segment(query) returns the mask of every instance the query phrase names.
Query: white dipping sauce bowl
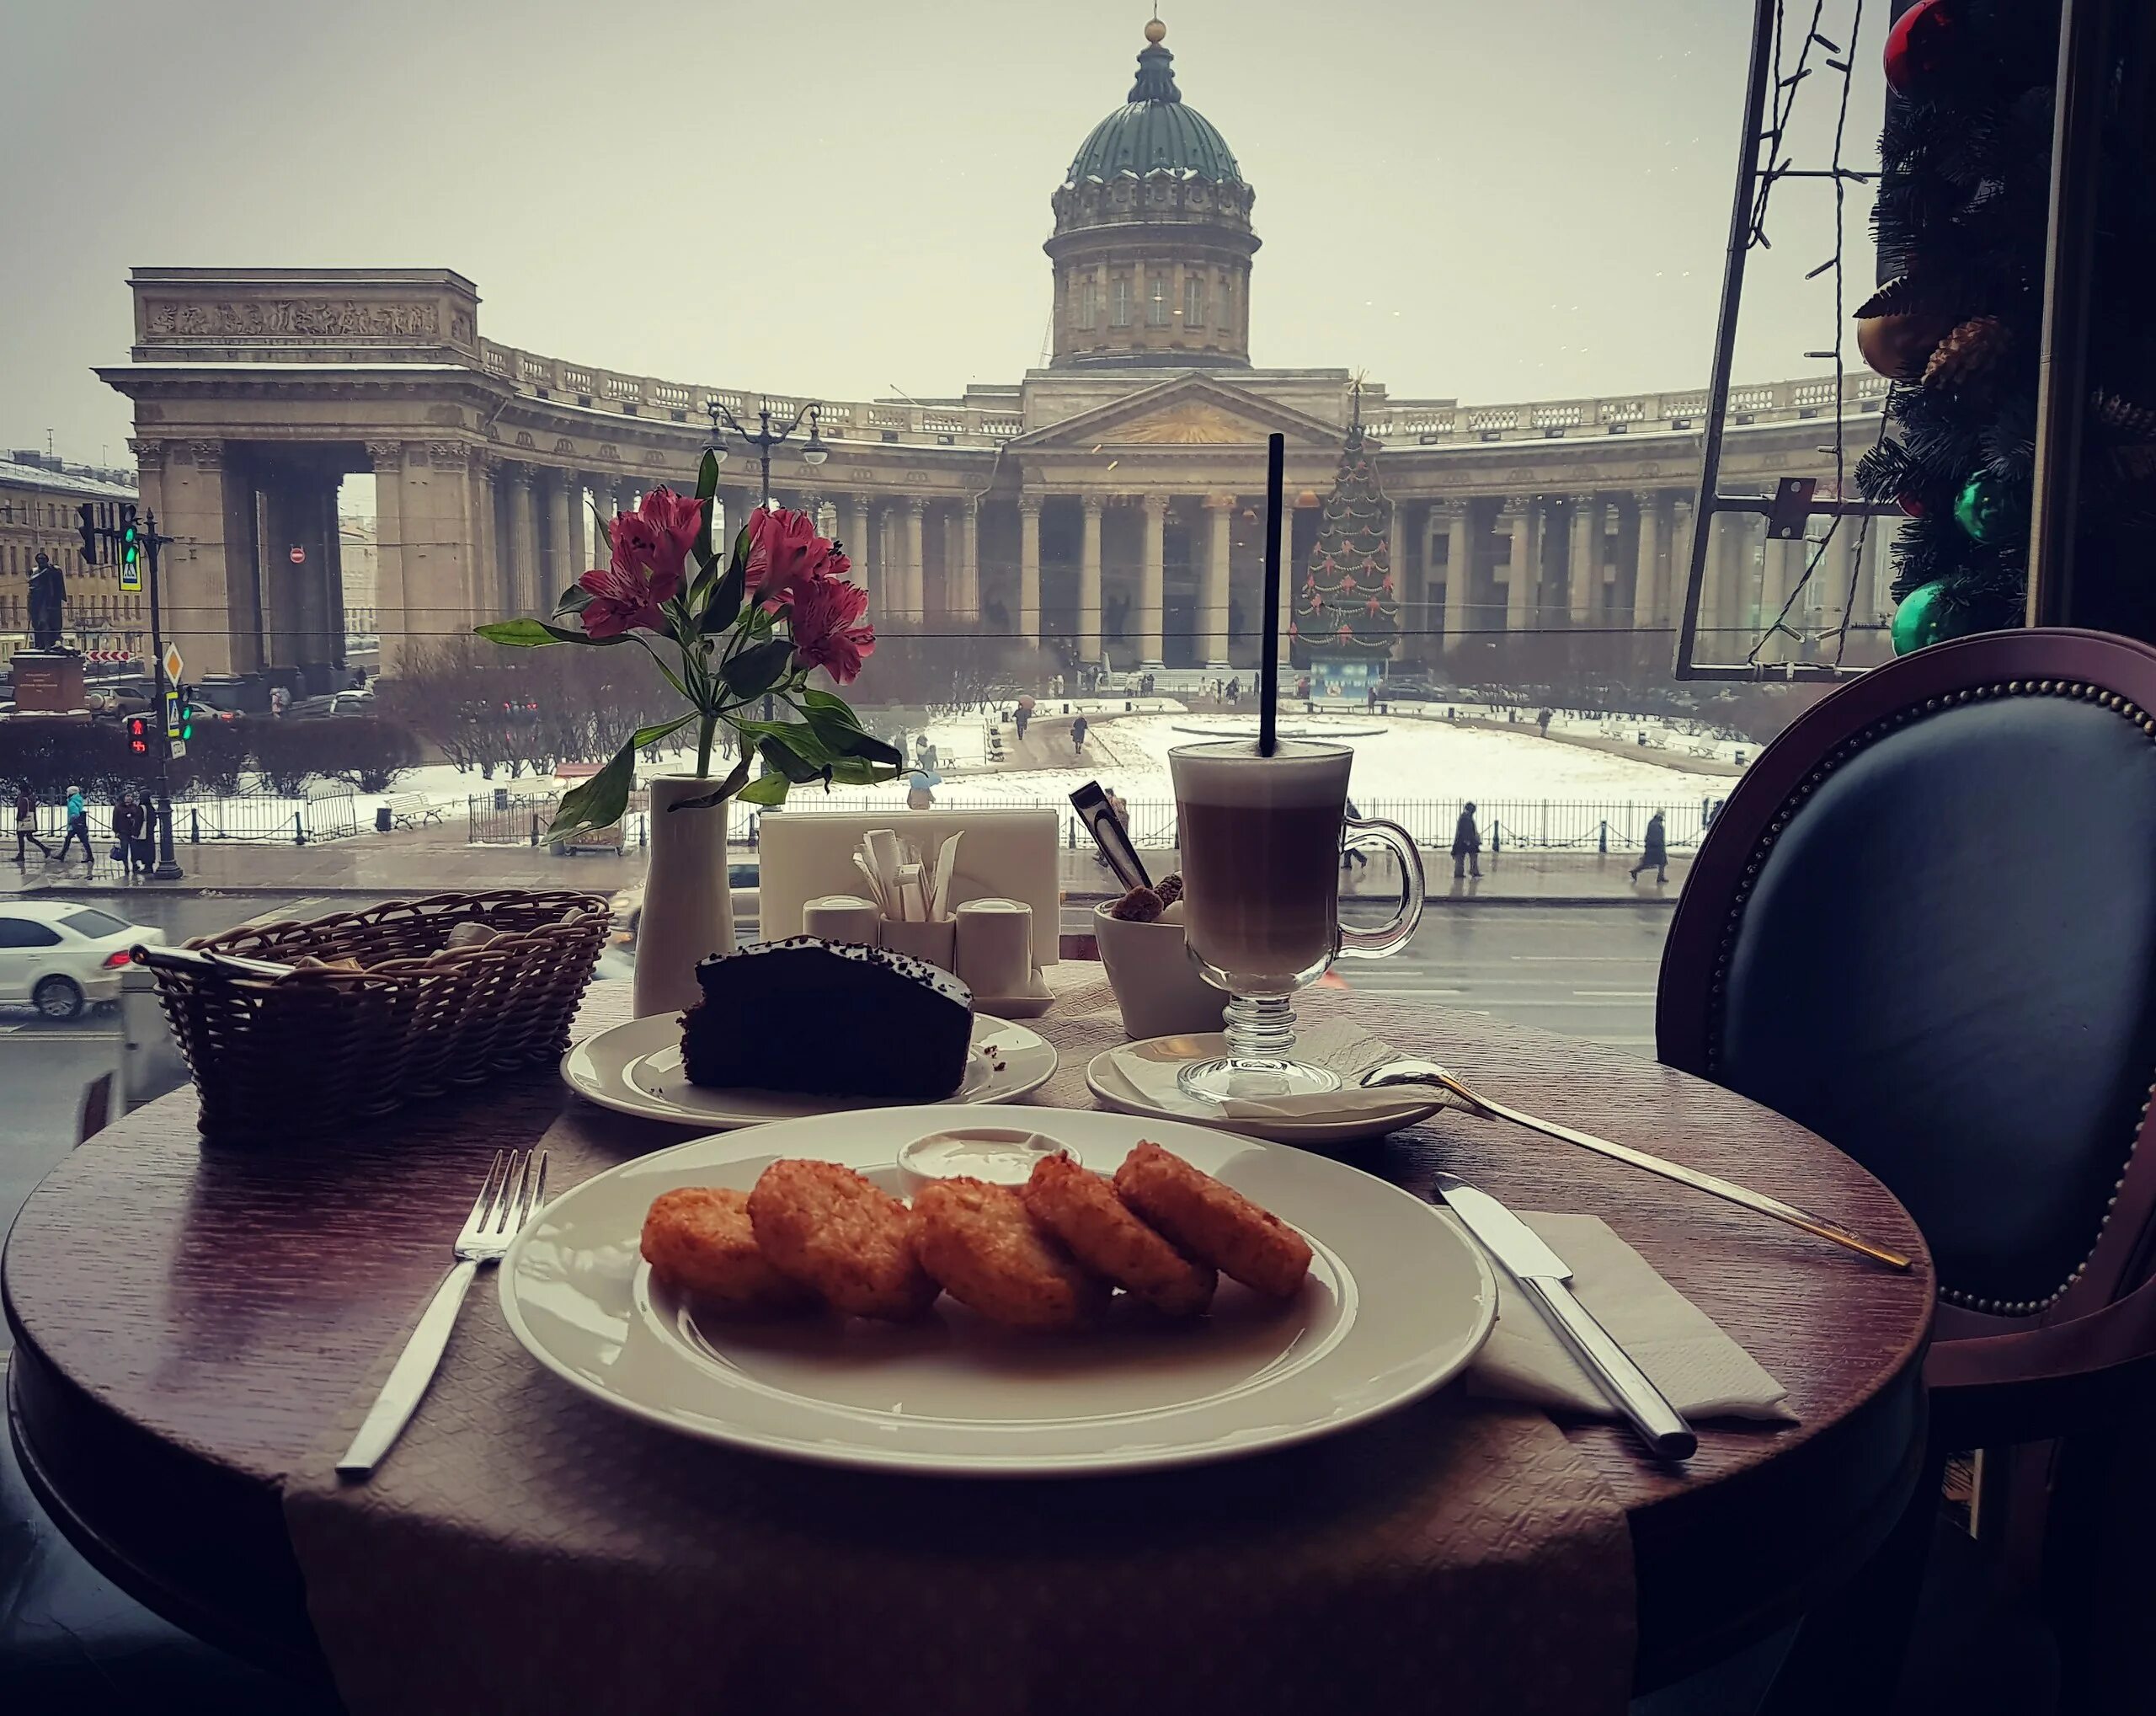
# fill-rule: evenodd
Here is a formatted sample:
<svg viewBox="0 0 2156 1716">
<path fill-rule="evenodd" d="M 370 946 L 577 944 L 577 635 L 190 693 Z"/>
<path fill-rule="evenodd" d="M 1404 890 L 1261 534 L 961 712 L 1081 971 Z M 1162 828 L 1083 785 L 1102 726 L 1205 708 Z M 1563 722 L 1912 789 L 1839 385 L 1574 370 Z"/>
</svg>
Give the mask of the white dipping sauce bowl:
<svg viewBox="0 0 2156 1716">
<path fill-rule="evenodd" d="M 933 1132 L 912 1141 L 900 1150 L 896 1163 L 905 1193 L 910 1196 L 932 1181 L 969 1177 L 997 1185 L 1023 1186 L 1038 1162 L 1049 1157 L 1070 1154 L 1066 1146 L 1050 1136 L 1022 1129 L 966 1128 Z"/>
</svg>

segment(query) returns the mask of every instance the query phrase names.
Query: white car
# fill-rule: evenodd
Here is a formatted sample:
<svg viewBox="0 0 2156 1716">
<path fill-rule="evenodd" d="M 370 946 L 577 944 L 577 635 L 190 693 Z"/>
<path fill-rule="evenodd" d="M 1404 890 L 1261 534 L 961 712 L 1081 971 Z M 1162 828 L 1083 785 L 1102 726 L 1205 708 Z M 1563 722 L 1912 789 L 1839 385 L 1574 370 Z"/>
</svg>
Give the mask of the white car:
<svg viewBox="0 0 2156 1716">
<path fill-rule="evenodd" d="M 165 934 L 157 927 L 133 925 L 95 906 L 65 902 L 17 900 L 0 903 L 0 1002 L 31 1003 L 50 1019 L 75 1018 L 88 1004 L 116 1002 L 131 946 L 163 943 Z"/>
</svg>

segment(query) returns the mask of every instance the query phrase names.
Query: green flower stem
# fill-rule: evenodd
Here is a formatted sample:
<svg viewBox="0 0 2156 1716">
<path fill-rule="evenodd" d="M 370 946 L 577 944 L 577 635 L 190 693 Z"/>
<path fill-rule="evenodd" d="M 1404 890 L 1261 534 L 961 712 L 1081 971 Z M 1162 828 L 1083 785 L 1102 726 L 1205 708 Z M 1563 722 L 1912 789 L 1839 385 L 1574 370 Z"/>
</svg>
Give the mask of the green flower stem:
<svg viewBox="0 0 2156 1716">
<path fill-rule="evenodd" d="M 696 772 L 699 777 L 707 776 L 709 771 L 712 751 L 718 717 L 715 712 L 707 711 L 700 714 L 698 728 L 698 753 Z"/>
</svg>

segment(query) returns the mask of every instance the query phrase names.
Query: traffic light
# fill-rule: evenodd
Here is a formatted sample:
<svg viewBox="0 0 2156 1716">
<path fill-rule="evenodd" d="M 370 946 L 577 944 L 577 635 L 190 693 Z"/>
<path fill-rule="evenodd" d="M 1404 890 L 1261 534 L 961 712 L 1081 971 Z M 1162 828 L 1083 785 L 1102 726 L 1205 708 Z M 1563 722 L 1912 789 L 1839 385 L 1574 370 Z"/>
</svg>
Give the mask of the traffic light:
<svg viewBox="0 0 2156 1716">
<path fill-rule="evenodd" d="M 150 720 L 147 716 L 138 714 L 126 717 L 126 730 L 129 751 L 132 756 L 149 756 L 152 747 Z"/>
<path fill-rule="evenodd" d="M 119 563 L 122 568 L 131 571 L 139 564 L 141 547 L 136 505 L 125 503 L 120 509 Z"/>
<path fill-rule="evenodd" d="M 78 532 L 82 544 L 81 553 L 84 563 L 93 566 L 99 564 L 99 533 L 93 503 L 83 502 L 78 507 Z"/>
<path fill-rule="evenodd" d="M 179 738 L 183 743 L 190 742 L 194 737 L 193 730 L 195 714 L 191 688 L 184 688 L 180 693 L 179 714 Z"/>
</svg>

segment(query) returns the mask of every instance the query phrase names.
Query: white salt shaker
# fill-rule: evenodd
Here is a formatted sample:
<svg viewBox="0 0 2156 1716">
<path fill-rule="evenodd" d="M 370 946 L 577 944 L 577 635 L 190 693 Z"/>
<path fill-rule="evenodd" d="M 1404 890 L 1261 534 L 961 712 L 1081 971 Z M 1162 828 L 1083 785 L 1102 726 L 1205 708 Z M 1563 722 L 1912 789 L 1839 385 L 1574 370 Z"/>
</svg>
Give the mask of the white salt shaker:
<svg viewBox="0 0 2156 1716">
<path fill-rule="evenodd" d="M 1031 992 L 1033 965 L 1033 912 L 1029 904 L 1006 898 L 990 897 L 965 902 L 955 908 L 955 955 L 957 973 L 978 996 L 1007 997 Z"/>
<path fill-rule="evenodd" d="M 862 896 L 841 894 L 821 896 L 807 901 L 803 908 L 803 933 L 831 941 L 877 945 L 878 939 L 879 914 L 874 902 Z"/>
</svg>

